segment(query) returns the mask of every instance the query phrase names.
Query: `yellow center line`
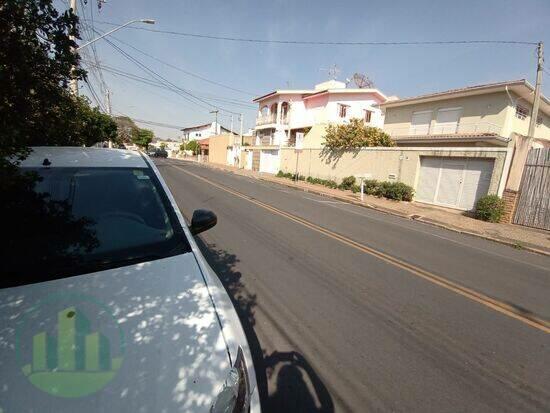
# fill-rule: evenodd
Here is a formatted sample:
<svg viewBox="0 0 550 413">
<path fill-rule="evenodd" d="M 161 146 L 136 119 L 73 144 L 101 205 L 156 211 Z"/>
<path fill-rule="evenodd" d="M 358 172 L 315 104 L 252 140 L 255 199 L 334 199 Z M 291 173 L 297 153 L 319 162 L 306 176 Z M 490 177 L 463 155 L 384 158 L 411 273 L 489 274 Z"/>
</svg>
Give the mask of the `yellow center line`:
<svg viewBox="0 0 550 413">
<path fill-rule="evenodd" d="M 514 307 L 506 303 L 493 298 L 461 285 L 390 255 L 365 245 L 339 234 L 317 225 L 297 216 L 279 209 L 235 190 L 225 187 L 199 175 L 197 175 L 177 165 L 169 164 L 187 174 L 240 198 L 244 199 L 273 213 L 279 215 L 356 249 L 376 257 L 388 263 L 403 269 L 414 275 L 492 309 L 502 314 L 520 321 L 528 325 L 546 333 L 550 333 L 550 322 L 546 320 L 530 314 L 524 314 Z"/>
</svg>

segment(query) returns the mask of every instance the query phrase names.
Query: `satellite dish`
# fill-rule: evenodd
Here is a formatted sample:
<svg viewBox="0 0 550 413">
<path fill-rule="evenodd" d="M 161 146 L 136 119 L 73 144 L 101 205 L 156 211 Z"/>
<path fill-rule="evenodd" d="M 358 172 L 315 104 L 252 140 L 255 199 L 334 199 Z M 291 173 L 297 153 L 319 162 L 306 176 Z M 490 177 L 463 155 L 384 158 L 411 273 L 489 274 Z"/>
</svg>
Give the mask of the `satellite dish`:
<svg viewBox="0 0 550 413">
<path fill-rule="evenodd" d="M 354 82 L 358 88 L 370 88 L 374 87 L 374 83 L 365 75 L 360 73 L 355 73 L 352 78 Z"/>
</svg>

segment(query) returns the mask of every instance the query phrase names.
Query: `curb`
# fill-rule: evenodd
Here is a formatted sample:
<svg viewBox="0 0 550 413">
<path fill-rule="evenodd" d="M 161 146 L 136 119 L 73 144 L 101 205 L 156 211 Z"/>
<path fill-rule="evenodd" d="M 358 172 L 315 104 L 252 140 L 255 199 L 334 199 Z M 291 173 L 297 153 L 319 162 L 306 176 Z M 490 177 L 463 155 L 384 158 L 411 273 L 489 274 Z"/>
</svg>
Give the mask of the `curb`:
<svg viewBox="0 0 550 413">
<path fill-rule="evenodd" d="M 494 237 L 452 227 L 434 220 L 419 218 L 415 219 L 406 214 L 389 209 L 360 202 L 345 196 L 336 195 L 324 192 L 316 189 L 304 188 L 289 182 L 285 182 L 259 175 L 251 177 L 264 181 L 276 183 L 287 187 L 296 189 L 304 192 L 308 192 L 340 201 L 385 213 L 391 215 L 419 222 L 458 233 L 473 236 L 509 246 L 515 249 L 519 249 L 545 256 L 550 256 L 550 252 L 533 247 L 525 246 L 520 243 L 501 239 Z M 214 165 L 196 162 L 197 161 L 188 161 L 211 169 L 216 169 L 242 176 L 251 176 L 238 173 L 239 170 L 234 170 L 225 168 L 221 165 Z M 187 160 L 180 159 L 182 162 Z"/>
</svg>

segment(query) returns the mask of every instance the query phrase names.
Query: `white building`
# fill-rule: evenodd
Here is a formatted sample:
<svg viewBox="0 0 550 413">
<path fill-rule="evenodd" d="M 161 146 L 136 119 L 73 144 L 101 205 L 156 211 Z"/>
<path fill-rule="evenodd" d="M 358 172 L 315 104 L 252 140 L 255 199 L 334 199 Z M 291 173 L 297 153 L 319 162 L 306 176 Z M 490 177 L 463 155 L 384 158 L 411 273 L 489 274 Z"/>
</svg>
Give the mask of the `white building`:
<svg viewBox="0 0 550 413">
<path fill-rule="evenodd" d="M 215 122 L 194 126 L 182 129 L 180 130 L 183 132 L 182 137 L 182 142 L 188 142 L 194 140 L 199 140 L 206 139 L 212 136 L 218 135 L 222 133 L 228 133 L 232 132 L 228 129 Z"/>
<path fill-rule="evenodd" d="M 318 124 L 343 124 L 354 118 L 362 118 L 367 125 L 378 127 L 382 127 L 384 123 L 383 115 L 379 105 L 387 100 L 386 96 L 377 89 L 367 89 L 347 88 L 345 83 L 334 80 L 330 80 L 316 85 L 313 90 L 277 90 L 253 100 L 259 104 L 259 109 L 255 128 L 257 145 L 295 146 L 296 134 L 302 132 L 306 129 Z"/>
</svg>

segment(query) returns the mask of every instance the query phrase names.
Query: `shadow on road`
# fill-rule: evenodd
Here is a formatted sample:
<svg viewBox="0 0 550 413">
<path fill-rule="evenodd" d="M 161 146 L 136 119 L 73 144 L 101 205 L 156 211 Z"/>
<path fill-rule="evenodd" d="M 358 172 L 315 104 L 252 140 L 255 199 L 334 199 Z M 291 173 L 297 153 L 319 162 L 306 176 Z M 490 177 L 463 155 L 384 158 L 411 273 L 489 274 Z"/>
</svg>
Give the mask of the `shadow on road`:
<svg viewBox="0 0 550 413">
<path fill-rule="evenodd" d="M 208 245 L 199 236 L 195 239 L 201 251 L 213 270 L 217 273 L 231 298 L 242 323 L 253 357 L 263 412 L 297 412 L 330 413 L 335 411 L 332 399 L 327 389 L 320 378 L 309 364 L 303 355 L 295 351 L 287 352 L 275 351 L 267 355 L 262 348 L 254 329 L 255 323 L 255 317 L 254 313 L 257 302 L 257 296 L 249 292 L 243 282 L 241 273 L 235 269 L 239 260 L 235 255 L 216 248 L 215 244 Z M 272 384 L 272 388 L 268 389 L 268 381 Z"/>
</svg>

